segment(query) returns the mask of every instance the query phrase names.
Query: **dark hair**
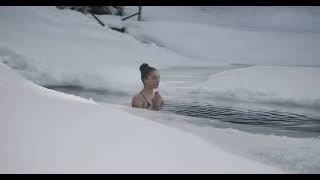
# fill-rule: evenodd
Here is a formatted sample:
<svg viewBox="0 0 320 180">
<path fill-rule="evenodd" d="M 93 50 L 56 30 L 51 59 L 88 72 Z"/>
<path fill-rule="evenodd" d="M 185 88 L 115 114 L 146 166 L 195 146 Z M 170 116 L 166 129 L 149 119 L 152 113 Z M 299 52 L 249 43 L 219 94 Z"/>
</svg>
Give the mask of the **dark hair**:
<svg viewBox="0 0 320 180">
<path fill-rule="evenodd" d="M 148 64 L 144 63 L 140 66 L 139 70 L 140 68 L 141 75 L 141 79 L 143 83 L 144 83 L 143 79 L 146 78 L 147 78 L 147 77 L 152 71 L 156 71 L 157 69 L 153 67 L 150 67 Z"/>
</svg>

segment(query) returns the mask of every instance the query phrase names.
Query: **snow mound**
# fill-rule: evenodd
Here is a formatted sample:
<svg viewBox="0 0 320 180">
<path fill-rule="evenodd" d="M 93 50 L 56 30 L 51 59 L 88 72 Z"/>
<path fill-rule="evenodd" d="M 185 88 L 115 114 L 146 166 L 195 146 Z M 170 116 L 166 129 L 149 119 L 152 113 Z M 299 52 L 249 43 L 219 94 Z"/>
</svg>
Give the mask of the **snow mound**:
<svg viewBox="0 0 320 180">
<path fill-rule="evenodd" d="M 210 76 L 208 80 L 193 86 L 192 93 L 200 94 L 209 98 L 229 99 L 254 102 L 271 103 L 286 105 L 301 106 L 316 108 L 320 108 L 320 86 L 318 82 L 320 75 L 320 68 L 314 67 L 297 67 L 275 66 L 254 66 L 250 67 L 226 71 Z"/>
</svg>

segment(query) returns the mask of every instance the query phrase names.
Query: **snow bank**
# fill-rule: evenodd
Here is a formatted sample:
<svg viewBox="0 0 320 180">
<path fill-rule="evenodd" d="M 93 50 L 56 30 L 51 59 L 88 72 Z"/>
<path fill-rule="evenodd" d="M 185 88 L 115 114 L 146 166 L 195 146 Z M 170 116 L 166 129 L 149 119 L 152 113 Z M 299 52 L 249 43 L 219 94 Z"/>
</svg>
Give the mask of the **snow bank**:
<svg viewBox="0 0 320 180">
<path fill-rule="evenodd" d="M 307 7 L 303 8 L 285 7 L 143 7 L 143 14 L 145 21 L 140 22 L 134 21 L 126 22 L 128 33 L 143 41 L 156 43 L 157 45 L 162 46 L 201 62 L 211 63 L 216 62 L 221 63 L 263 65 L 292 65 L 319 66 L 320 30 L 319 21 L 320 13 L 320 9 L 316 7 Z"/>
<path fill-rule="evenodd" d="M 7 173 L 282 173 L 278 170 L 228 153 L 197 138 L 190 134 L 152 122 L 148 120 L 134 116 L 110 106 L 100 106 L 89 101 L 49 90 L 45 89 L 25 80 L 0 63 L 0 108 L 1 119 L 0 142 L 2 146 L 0 153 L 0 173 Z"/>
<path fill-rule="evenodd" d="M 207 81 L 198 84 L 194 86 L 192 92 L 205 96 L 208 98 L 214 98 L 238 100 L 256 102 L 263 102 L 299 106 L 303 106 L 316 108 L 320 108 L 320 86 L 318 82 L 320 75 L 320 68 L 314 67 L 297 67 L 275 66 L 254 66 L 250 67 L 226 71 L 217 74 L 211 75 Z"/>
<path fill-rule="evenodd" d="M 291 137 L 275 135 L 271 133 L 267 133 L 267 127 L 255 128 L 254 130 L 247 126 L 225 124 L 218 121 L 200 118 L 183 116 L 172 113 L 145 112 L 139 111 L 122 105 L 121 108 L 133 114 L 144 117 L 153 121 L 181 129 L 185 131 L 196 135 L 215 145 L 217 145 L 225 150 L 225 151 L 230 152 L 271 165 L 292 173 L 318 173 L 320 169 L 320 157 L 318 156 L 320 149 L 320 137 Z M 250 133 L 244 131 L 250 129 Z"/>
<path fill-rule="evenodd" d="M 320 14 L 320 8 L 313 6 L 238 6 L 144 6 L 143 10 L 142 20 L 147 21 L 189 22 L 199 24 L 211 24 L 228 27 L 247 29 L 253 30 L 268 31 L 306 32 L 320 33 L 320 22 L 319 18 Z M 126 7 L 125 11 L 129 14 L 132 14 L 138 11 L 138 7 Z M 136 21 L 136 18 L 132 19 Z"/>
<path fill-rule="evenodd" d="M 144 61 L 155 67 L 160 69 L 181 64 L 187 65 L 194 64 L 191 59 L 177 54 L 163 48 L 158 47 L 153 44 L 146 44 L 139 41 L 128 35 L 100 26 L 93 18 L 71 10 L 60 10 L 54 7 L 0 7 L 0 20 L 1 24 L 0 33 L 0 61 L 4 62 L 14 68 L 16 68 L 25 76 L 32 81 L 42 85 L 72 85 L 100 89 L 107 89 L 117 91 L 125 91 L 129 93 L 133 93 L 140 89 L 141 84 L 139 67 Z"/>
</svg>

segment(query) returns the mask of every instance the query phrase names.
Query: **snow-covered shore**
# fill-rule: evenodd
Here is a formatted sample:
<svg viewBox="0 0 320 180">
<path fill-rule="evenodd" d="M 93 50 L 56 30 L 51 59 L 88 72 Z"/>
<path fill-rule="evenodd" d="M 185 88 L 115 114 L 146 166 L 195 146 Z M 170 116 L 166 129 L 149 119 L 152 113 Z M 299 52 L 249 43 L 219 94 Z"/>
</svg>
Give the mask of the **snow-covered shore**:
<svg viewBox="0 0 320 180">
<path fill-rule="evenodd" d="M 7 173 L 281 173 L 281 171 L 247 159 L 227 153 L 216 147 L 190 134 L 141 118 L 134 116 L 115 108 L 97 105 L 93 102 L 72 95 L 68 95 L 43 88 L 25 80 L 4 65 L 0 64 L 1 131 L 0 142 L 2 146 L 0 153 L 0 173 Z"/>
<path fill-rule="evenodd" d="M 205 138 L 211 134 L 216 138 L 204 140 L 189 133 L 154 122 L 146 116 L 140 117 L 128 113 L 120 108 L 107 104 L 103 106 L 93 101 L 43 88 L 38 85 L 71 86 L 108 90 L 130 94 L 136 93 L 141 87 L 140 75 L 138 68 L 143 61 L 161 70 L 181 66 L 227 66 L 231 63 L 262 65 L 230 70 L 216 74 L 212 73 L 203 81 L 195 83 L 187 88 L 174 86 L 162 80 L 160 89 L 171 95 L 179 93 L 183 95 L 198 94 L 207 99 L 214 98 L 296 105 L 304 107 L 320 107 L 319 98 L 320 86 L 318 85 L 319 67 L 299 67 L 295 65 L 312 66 L 319 66 L 319 32 L 285 32 L 252 28 L 239 28 L 237 23 L 233 26 L 202 22 L 196 23 L 198 10 L 193 8 L 182 22 L 180 16 L 184 13 L 173 13 L 176 17 L 170 15 L 170 7 L 167 13 L 157 7 L 148 7 L 145 12 L 146 21 L 138 22 L 129 21 L 125 24 L 129 34 L 124 34 L 102 27 L 91 18 L 74 11 L 59 10 L 54 7 L 0 7 L 0 120 L 0 142 L 4 148 L 0 148 L 0 173 L 176 173 L 282 173 L 290 170 L 301 172 L 318 172 L 318 158 L 313 158 L 319 151 L 319 138 L 295 139 L 251 134 L 221 129 L 213 131 L 209 127 L 197 129 Z M 284 169 L 278 170 L 279 165 L 270 167 L 261 163 L 256 156 L 268 159 L 279 159 Z M 231 152 L 224 149 L 234 149 L 239 141 L 242 147 Z M 284 18 L 300 17 L 299 13 Z M 284 25 L 281 30 L 291 28 Z M 160 12 L 168 18 L 160 17 Z M 289 147 L 291 151 L 285 156 Z M 313 23 L 304 22 L 307 26 Z M 276 18 L 283 17 L 280 13 Z M 255 155 L 247 156 L 248 152 Z M 177 10 L 175 6 L 171 13 Z M 108 16 L 102 20 L 108 21 Z M 308 30 L 314 27 L 304 27 Z"/>
</svg>

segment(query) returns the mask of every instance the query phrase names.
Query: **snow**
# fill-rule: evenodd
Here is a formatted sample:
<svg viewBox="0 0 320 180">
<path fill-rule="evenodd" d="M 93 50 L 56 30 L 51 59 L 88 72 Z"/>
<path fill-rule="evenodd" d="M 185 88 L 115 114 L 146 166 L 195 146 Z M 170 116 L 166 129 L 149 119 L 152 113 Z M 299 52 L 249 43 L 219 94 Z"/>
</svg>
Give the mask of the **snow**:
<svg viewBox="0 0 320 180">
<path fill-rule="evenodd" d="M 149 120 L 132 115 L 111 106 L 101 106 L 81 98 L 48 90 L 25 80 L 1 63 L 0 67 L 1 109 L 1 131 L 0 142 L 2 146 L 0 153 L 0 173 L 180 173 L 281 173 L 282 171 L 264 165 L 223 151 L 190 134 L 158 124 Z"/>
<path fill-rule="evenodd" d="M 270 31 L 261 31 L 261 25 L 256 21 L 250 24 L 246 21 L 242 26 L 219 26 L 218 18 L 210 19 L 215 15 L 227 18 L 226 22 L 234 25 L 234 18 L 237 13 L 244 13 L 244 9 L 232 7 L 233 13 L 227 15 L 228 7 L 215 8 L 211 7 L 143 7 L 145 21 L 139 22 L 131 21 L 119 22 L 120 18 L 112 16 L 98 16 L 109 26 L 126 26 L 130 35 L 110 30 L 101 26 L 90 16 L 85 16 L 77 12 L 65 10 L 59 10 L 53 7 L 1 7 L 0 15 L 2 26 L 0 33 L 7 36 L 0 36 L 0 60 L 18 71 L 30 80 L 38 84 L 47 86 L 51 85 L 62 86 L 78 86 L 96 89 L 107 89 L 113 91 L 121 91 L 132 95 L 141 88 L 141 84 L 137 83 L 140 77 L 138 68 L 144 61 L 161 70 L 167 68 L 177 66 L 225 66 L 229 63 L 242 63 L 257 64 L 273 66 L 278 64 L 293 65 L 302 64 L 307 66 L 314 65 L 319 65 L 319 33 Z M 312 16 L 305 11 L 294 11 L 287 8 L 285 12 L 290 12 L 309 20 L 317 21 L 318 9 L 307 7 L 312 9 Z M 303 102 L 309 101 L 306 105 L 317 104 L 318 93 L 313 97 L 306 93 L 300 92 L 299 101 L 305 96 Z M 277 8 L 273 8 L 271 12 L 280 20 L 293 17 L 283 16 Z M 296 91 L 303 91 L 299 83 L 291 83 L 290 87 Z M 314 81 L 308 80 L 308 89 L 316 89 Z M 150 44 L 142 43 L 129 35 L 135 36 L 139 39 L 154 42 Z M 266 8 L 259 18 L 266 18 L 270 9 Z M 276 89 L 282 91 L 277 94 L 285 94 L 286 89 L 279 89 L 285 86 L 280 86 Z M 253 29 L 244 29 L 243 25 L 255 25 Z M 315 74 L 305 70 L 304 77 Z M 168 85 L 163 83 L 162 89 L 169 89 Z M 294 79 L 291 72 L 288 78 Z M 314 25 L 312 29 L 316 30 L 318 26 Z M 201 19 L 196 23 L 197 16 Z M 244 98 L 249 94 L 243 93 Z M 246 20 L 247 16 L 240 20 Z M 297 27 L 297 23 L 291 27 Z M 249 92 L 255 92 L 254 88 Z M 309 23 L 307 27 L 312 28 Z M 284 96 L 283 98 L 293 98 Z M 284 25 L 280 27 L 289 27 Z"/>
<path fill-rule="evenodd" d="M 320 103 L 318 79 L 319 75 L 319 50 L 320 44 L 319 7 L 263 7 L 259 8 L 245 7 L 143 7 L 143 22 L 128 21 L 120 22 L 120 17 L 108 16 L 98 16 L 109 26 L 126 27 L 129 34 L 124 34 L 99 25 L 91 16 L 85 16 L 77 12 L 68 10 L 59 10 L 54 7 L 0 7 L 0 115 L 0 142 L 3 146 L 0 150 L 0 173 L 7 173 L 196 173 L 272 173 L 295 172 L 318 172 L 319 139 L 303 139 L 250 134 L 231 129 L 206 128 L 192 129 L 196 132 L 181 131 L 180 127 L 189 125 L 183 123 L 178 129 L 152 121 L 154 117 L 148 117 L 145 110 L 130 109 L 142 117 L 126 112 L 122 107 L 109 104 L 103 105 L 92 100 L 57 92 L 38 86 L 77 86 L 135 94 L 141 87 L 139 67 L 144 61 L 161 70 L 183 66 L 222 66 L 227 70 L 221 73 L 209 72 L 209 78 L 202 76 L 188 82 L 191 87 L 181 87 L 177 90 L 178 81 L 161 82 L 160 90 L 167 95 L 192 93 L 201 95 L 208 99 L 212 98 L 259 102 L 267 102 L 319 108 Z M 229 68 L 229 64 L 246 64 L 259 65 L 240 69 Z M 169 119 L 170 123 L 174 124 L 176 119 Z M 308 66 L 314 67 L 298 67 L 297 65 Z M 252 16 L 253 11 L 258 16 Z"/>
<path fill-rule="evenodd" d="M 69 10 L 59 10 L 54 7 L 0 7 L 0 14 L 1 27 L 0 32 L 0 50 L 1 52 L 0 61 L 5 61 L 13 67 L 18 68 L 21 73 L 32 81 L 42 85 L 74 85 L 97 89 L 100 88 L 127 92 L 132 94 L 141 88 L 141 84 L 137 84 L 136 80 L 140 78 L 139 66 L 144 62 L 159 69 L 184 64 L 188 65 L 196 64 L 191 59 L 175 53 L 169 50 L 152 45 L 145 44 L 126 34 L 120 33 L 99 25 L 92 17 L 82 15 L 81 13 Z"/>
<path fill-rule="evenodd" d="M 210 76 L 208 80 L 194 85 L 192 92 L 201 94 L 204 96 L 229 99 L 255 102 L 259 102 L 292 105 L 305 107 L 320 108 L 320 86 L 318 82 L 320 75 L 320 68 L 314 67 L 301 67 L 279 66 L 253 66 L 251 67 L 243 68 L 226 71 L 219 73 Z"/>
<path fill-rule="evenodd" d="M 99 18 L 99 20 L 100 20 L 107 26 L 110 28 L 117 28 L 119 29 L 124 27 L 124 26 L 121 19 L 122 18 L 121 16 L 107 15 L 97 15 L 95 16 Z"/>
<path fill-rule="evenodd" d="M 143 113 L 127 107 L 121 106 L 120 108 L 135 115 L 141 116 L 166 125 L 172 127 L 178 128 L 190 133 L 194 134 L 212 144 L 217 145 L 227 152 L 231 152 L 252 159 L 259 161 L 292 173 L 318 173 L 320 166 L 319 167 L 320 161 L 319 155 L 320 145 L 319 137 L 315 138 L 299 138 L 275 135 L 271 133 L 261 134 L 261 132 L 266 131 L 266 127 L 257 128 L 249 133 L 240 129 L 247 128 L 244 126 L 238 130 L 234 129 L 235 126 L 226 125 L 218 121 L 214 121 L 206 119 L 192 117 L 188 117 L 175 114 L 163 113 L 157 113 L 153 112 Z"/>
<path fill-rule="evenodd" d="M 238 64 L 251 65 L 251 67 L 228 71 L 218 74 L 212 73 L 206 82 L 198 82 L 190 89 L 184 87 L 185 91 L 207 98 L 216 99 L 247 101 L 316 108 L 320 108 L 320 87 L 317 82 L 320 74 L 319 62 L 320 32 L 319 22 L 320 8 L 316 7 L 202 7 L 192 6 L 190 7 L 143 7 L 144 21 L 133 21 L 124 22 L 129 34 L 143 41 L 155 43 L 159 46 L 167 48 L 191 58 L 198 62 L 204 63 L 208 66 L 223 66 L 227 64 Z M 173 89 L 178 89 L 178 87 L 171 87 L 169 83 L 163 82 L 162 90 Z M 169 94 L 176 92 L 172 90 Z"/>
<path fill-rule="evenodd" d="M 125 22 L 129 33 L 138 39 L 149 42 L 154 42 L 161 47 L 165 47 L 174 51 L 192 58 L 200 62 L 204 61 L 209 64 L 215 62 L 221 64 L 225 63 L 240 64 L 263 65 L 292 65 L 319 66 L 320 29 L 319 25 L 320 8 L 316 7 L 253 7 L 143 7 L 143 16 L 145 20 L 140 22 L 132 21 Z"/>
<path fill-rule="evenodd" d="M 320 8 L 313 6 L 147 6 L 142 8 L 142 20 L 150 22 L 150 21 L 157 22 L 163 21 L 172 22 L 183 22 L 199 24 L 206 24 L 245 29 L 250 30 L 269 31 L 304 32 L 310 32 L 319 33 L 320 29 L 319 22 Z M 137 13 L 138 7 L 126 7 L 125 10 L 129 14 Z"/>
</svg>

